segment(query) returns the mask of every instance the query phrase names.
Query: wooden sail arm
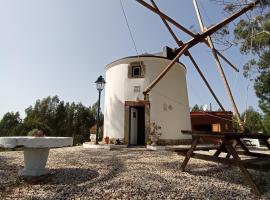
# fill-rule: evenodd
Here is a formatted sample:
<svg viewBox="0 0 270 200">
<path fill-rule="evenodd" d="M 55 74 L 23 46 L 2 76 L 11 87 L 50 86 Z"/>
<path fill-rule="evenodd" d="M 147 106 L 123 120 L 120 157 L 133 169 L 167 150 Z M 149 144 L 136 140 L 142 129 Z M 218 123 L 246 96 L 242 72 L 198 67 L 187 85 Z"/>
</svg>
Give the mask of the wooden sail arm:
<svg viewBox="0 0 270 200">
<path fill-rule="evenodd" d="M 202 32 L 206 31 L 207 29 L 205 27 L 204 23 L 203 23 L 201 14 L 196 0 L 193 0 L 193 2 L 195 9 L 199 24 Z M 231 66 L 235 71 L 239 72 L 239 69 L 238 69 L 224 56 L 217 50 L 214 48 L 212 48 L 213 51 L 221 57 L 219 58 L 221 58 Z M 211 45 L 210 45 L 208 40 L 203 41 L 206 42 L 207 46 L 211 48 Z"/>
<path fill-rule="evenodd" d="M 213 49 L 218 56 L 222 59 L 230 66 L 236 71 L 239 72 L 239 69 L 234 65 L 222 54 L 216 49 L 215 48 Z"/>
<path fill-rule="evenodd" d="M 184 32 L 193 37 L 196 37 L 196 34 L 195 34 L 174 20 L 165 14 L 155 8 L 143 0 L 135 0 L 139 3 L 153 12 L 159 15 L 160 16 L 162 16 L 162 18 L 167 20 L 167 21 L 171 23 Z"/>
<path fill-rule="evenodd" d="M 212 49 L 212 53 L 216 62 L 216 64 L 220 73 L 226 89 L 231 102 L 239 124 L 242 131 L 244 130 L 240 116 L 239 112 L 237 107 L 230 87 L 225 74 L 222 66 L 218 56 L 215 49 L 213 42 L 210 35 L 207 37 L 207 41 L 211 49 Z M 201 31 L 203 32 L 207 31 L 207 29 L 204 25 L 200 12 L 197 2 L 197 0 L 193 0 L 193 2 L 195 9 L 198 21 L 200 25 Z"/>
<path fill-rule="evenodd" d="M 239 11 L 234 14 L 233 14 L 229 17 L 225 19 L 219 23 L 213 26 L 201 34 L 199 38 L 200 38 L 200 37 L 204 39 L 205 38 L 208 36 L 209 36 L 217 31 L 240 16 L 246 12 L 254 8 L 254 7 L 261 1 L 257 0 L 254 2 L 249 4 L 245 7 L 243 8 Z"/>
<path fill-rule="evenodd" d="M 137 2 L 138 2 L 153 12 L 160 16 L 162 20 L 167 22 L 167 21 L 174 25 L 181 30 L 186 33 L 193 37 L 197 36 L 197 34 L 195 34 L 190 31 L 180 24 L 162 12 L 155 6 L 153 7 L 144 1 L 142 0 L 137 0 Z M 223 55 L 217 50 L 215 48 L 216 53 L 230 66 L 236 71 L 239 72 L 239 70 Z M 205 40 L 203 42 L 209 47 L 210 47 L 208 43 L 205 38 Z M 152 4 L 154 3 L 151 0 Z M 178 42 L 180 41 L 177 41 L 178 45 L 179 44 Z M 173 36 L 174 38 L 174 35 Z"/>
<path fill-rule="evenodd" d="M 191 61 L 195 67 L 197 71 L 203 80 L 210 92 L 218 104 L 222 111 L 226 111 L 225 110 L 223 106 L 212 89 L 210 85 L 203 74 L 198 65 L 195 61 L 191 54 L 189 52 L 188 55 Z"/>
<path fill-rule="evenodd" d="M 184 44 L 177 50 L 179 50 L 178 54 L 175 57 L 168 65 L 168 66 L 164 67 L 166 68 L 162 70 L 162 71 L 150 84 L 143 92 L 144 95 L 146 96 L 151 90 L 165 75 L 178 60 L 186 51 L 189 47 L 190 44 Z"/>
<path fill-rule="evenodd" d="M 225 110 L 223 106 L 212 89 L 210 85 L 203 74 L 198 65 L 192 56 L 187 49 L 186 53 L 188 57 L 189 57 L 195 68 L 199 74 L 209 90 L 212 95 L 222 110 L 222 111 L 226 111 Z M 178 38 L 171 28 L 167 21 L 163 18 L 160 16 L 164 24 L 168 30 L 171 34 L 175 41 L 179 46 L 180 47 L 182 46 L 183 42 L 180 40 Z M 159 10 L 159 9 L 154 0 L 151 0 L 151 2 L 156 9 Z"/>
<path fill-rule="evenodd" d="M 258 0 L 255 2 L 250 4 L 242 9 L 238 12 L 232 15 L 221 22 L 217 24 L 210 28 L 206 31 L 201 34 L 199 34 L 188 42 L 184 44 L 178 49 L 180 51 L 179 52 L 176 56 L 162 72 L 156 77 L 144 91 L 143 94 L 146 95 L 162 78 L 169 70 L 173 65 L 186 51 L 187 50 L 197 44 L 204 41 L 206 38 L 215 32 L 229 23 L 247 11 L 253 8 L 254 8 L 255 5 L 259 3 L 259 0 Z M 145 3 L 145 2 L 141 0 L 137 0 L 137 1 L 141 1 Z M 151 6 L 149 7 L 151 7 L 156 10 L 156 9 Z"/>
</svg>

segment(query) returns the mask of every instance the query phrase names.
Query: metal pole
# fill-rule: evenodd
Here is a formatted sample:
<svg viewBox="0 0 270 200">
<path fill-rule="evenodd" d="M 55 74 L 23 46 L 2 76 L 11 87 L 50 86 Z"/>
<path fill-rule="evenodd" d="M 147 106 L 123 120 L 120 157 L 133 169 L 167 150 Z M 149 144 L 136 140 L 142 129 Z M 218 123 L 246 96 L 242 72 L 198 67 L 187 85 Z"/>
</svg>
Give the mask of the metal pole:
<svg viewBox="0 0 270 200">
<path fill-rule="evenodd" d="M 96 121 L 97 125 L 96 136 L 96 140 L 95 144 L 98 144 L 98 140 L 99 128 L 99 120 L 100 108 L 100 104 L 101 90 L 99 90 L 98 106 L 97 117 L 97 123 Z"/>
</svg>

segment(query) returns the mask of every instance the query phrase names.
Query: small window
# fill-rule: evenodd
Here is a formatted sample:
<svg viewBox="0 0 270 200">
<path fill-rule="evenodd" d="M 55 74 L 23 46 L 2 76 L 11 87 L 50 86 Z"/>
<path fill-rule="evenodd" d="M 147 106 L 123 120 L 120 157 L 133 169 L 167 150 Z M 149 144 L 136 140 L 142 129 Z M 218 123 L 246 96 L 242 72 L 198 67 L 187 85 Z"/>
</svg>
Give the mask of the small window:
<svg viewBox="0 0 270 200">
<path fill-rule="evenodd" d="M 128 67 L 128 78 L 144 78 L 145 76 L 145 66 L 142 61 L 137 61 L 139 62 L 131 62 Z"/>
<path fill-rule="evenodd" d="M 141 66 L 132 66 L 132 77 L 141 77 Z"/>
<path fill-rule="evenodd" d="M 134 92 L 140 92 L 140 86 L 134 86 Z"/>
</svg>

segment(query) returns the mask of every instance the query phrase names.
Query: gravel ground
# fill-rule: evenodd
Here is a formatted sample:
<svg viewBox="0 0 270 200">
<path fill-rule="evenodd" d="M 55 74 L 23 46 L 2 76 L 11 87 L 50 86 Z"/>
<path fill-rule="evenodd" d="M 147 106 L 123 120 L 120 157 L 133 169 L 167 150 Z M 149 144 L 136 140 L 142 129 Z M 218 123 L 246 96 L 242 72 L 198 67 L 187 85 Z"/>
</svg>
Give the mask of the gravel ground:
<svg viewBox="0 0 270 200">
<path fill-rule="evenodd" d="M 47 165 L 50 169 L 50 174 L 34 179 L 19 178 L 17 173 L 23 166 L 23 152 L 19 151 L 0 152 L 0 199 L 110 199 L 259 199 L 251 193 L 249 187 L 243 183 L 243 179 L 238 169 L 229 167 L 224 165 L 195 159 L 191 159 L 187 167 L 187 172 L 180 172 L 180 165 L 184 158 L 172 152 L 158 151 L 148 151 L 140 149 L 129 149 L 110 151 L 104 150 L 84 149 L 81 147 L 70 147 L 66 148 L 54 149 L 50 151 L 49 157 Z M 250 171 L 258 184 L 265 190 L 264 195 L 260 199 L 270 199 L 270 173 Z"/>
</svg>

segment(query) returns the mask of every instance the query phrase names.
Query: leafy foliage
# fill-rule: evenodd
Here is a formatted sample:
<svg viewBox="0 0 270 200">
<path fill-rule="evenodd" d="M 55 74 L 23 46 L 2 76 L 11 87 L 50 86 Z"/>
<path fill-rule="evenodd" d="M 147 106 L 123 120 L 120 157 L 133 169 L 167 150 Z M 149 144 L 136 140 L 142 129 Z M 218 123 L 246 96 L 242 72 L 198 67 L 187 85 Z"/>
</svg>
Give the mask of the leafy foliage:
<svg viewBox="0 0 270 200">
<path fill-rule="evenodd" d="M 3 136 L 13 136 L 20 135 L 21 132 L 24 132 L 24 127 L 22 121 L 21 117 L 20 119 L 20 115 L 17 111 L 16 113 L 11 112 L 7 112 L 3 117 L 0 122 L 0 135 Z M 24 133 L 23 135 L 25 135 Z"/>
<path fill-rule="evenodd" d="M 244 122 L 244 132 L 249 133 L 254 133 L 263 132 L 270 133 L 266 130 L 263 122 L 265 118 L 258 112 L 254 110 L 254 108 L 250 106 L 250 107 L 241 114 L 241 121 Z M 233 116 L 233 130 L 236 132 L 242 132 L 239 130 L 241 130 L 238 123 L 237 122 L 236 116 Z"/>
<path fill-rule="evenodd" d="M 244 122 L 245 126 L 245 132 L 256 133 L 262 131 L 263 131 L 262 118 L 261 114 L 257 112 L 252 108 L 254 107 L 249 107 L 246 111 L 242 113 L 241 117 L 243 122 Z"/>
<path fill-rule="evenodd" d="M 263 124 L 264 132 L 269 133 L 270 135 L 270 114 L 266 114 L 268 115 L 265 115 L 262 122 Z"/>
<path fill-rule="evenodd" d="M 227 45 L 240 45 L 240 52 L 243 54 L 252 54 L 253 58 L 246 63 L 243 67 L 243 73 L 245 77 L 254 82 L 254 87 L 256 94 L 259 99 L 259 106 L 264 113 L 262 123 L 265 131 L 270 133 L 270 64 L 270 0 L 261 0 L 256 8 L 251 12 L 245 14 L 245 19 L 241 19 L 236 25 L 233 29 L 234 31 L 234 41 L 228 41 L 221 43 Z M 242 8 L 246 5 L 252 1 L 245 0 L 241 1 L 236 0 L 228 1 L 210 0 L 215 3 L 224 5 L 224 11 L 230 14 Z M 229 28 L 225 27 L 224 29 L 217 34 L 214 34 L 219 36 L 217 40 L 220 41 L 220 37 L 227 41 L 228 35 L 230 35 Z"/>
<path fill-rule="evenodd" d="M 196 103 L 191 110 L 191 112 L 198 112 L 203 111 L 203 107 L 201 106 L 199 107 Z"/>
<path fill-rule="evenodd" d="M 241 52 L 245 54 L 251 51 L 254 55 L 254 59 L 250 60 L 247 64 L 244 65 L 244 73 L 245 77 L 250 78 L 254 78 L 254 86 L 256 94 L 259 99 L 259 105 L 263 112 L 268 115 L 270 112 L 270 12 L 265 15 L 266 16 L 261 16 L 256 19 L 253 24 L 248 23 L 247 21 L 241 20 L 234 31 L 236 39 L 243 41 L 241 47 Z M 254 34 L 250 35 L 252 31 Z"/>
<path fill-rule="evenodd" d="M 19 135 L 26 135 L 30 131 L 34 129 L 42 130 L 46 136 L 67 136 L 74 137 L 74 144 L 80 144 L 88 140 L 89 136 L 89 128 L 96 124 L 96 120 L 97 104 L 95 104 L 91 107 L 85 107 L 80 103 L 76 104 L 73 102 L 70 104 L 60 100 L 58 96 L 50 97 L 50 96 L 41 100 L 37 100 L 34 106 L 30 106 L 25 110 L 26 116 L 24 120 L 20 119 L 19 113 L 6 113 L 0 123 L 0 136 Z M 103 123 L 103 116 L 101 112 L 100 118 L 101 126 Z"/>
</svg>

